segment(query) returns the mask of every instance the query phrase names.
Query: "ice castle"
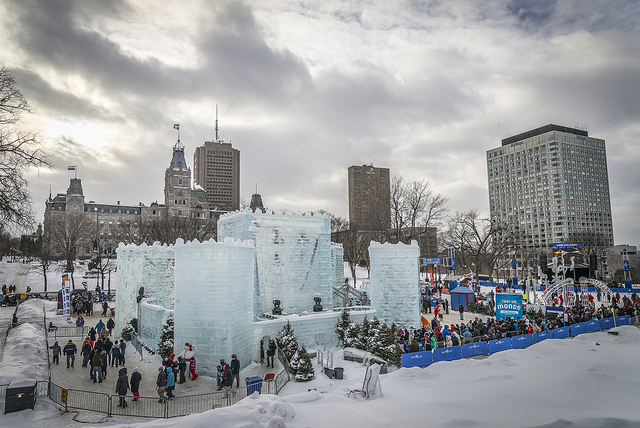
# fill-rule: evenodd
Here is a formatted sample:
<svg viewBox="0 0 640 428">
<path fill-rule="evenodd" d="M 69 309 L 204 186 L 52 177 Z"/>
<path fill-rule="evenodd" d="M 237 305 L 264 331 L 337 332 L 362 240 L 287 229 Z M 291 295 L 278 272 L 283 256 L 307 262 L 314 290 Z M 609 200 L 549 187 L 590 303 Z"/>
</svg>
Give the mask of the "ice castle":
<svg viewBox="0 0 640 428">
<path fill-rule="evenodd" d="M 156 350 L 164 320 L 170 315 L 174 316 L 174 332 L 175 354 L 179 353 L 186 341 L 198 347 L 198 373 L 215 376 L 216 366 L 221 357 L 228 360 L 233 352 L 237 355 L 242 367 L 259 358 L 260 339 L 275 337 L 287 322 L 291 323 L 299 342 L 309 349 L 337 346 L 335 327 L 341 312 L 333 310 L 333 287 L 345 282 L 342 245 L 330 243 L 330 219 L 324 214 L 255 212 L 248 209 L 222 215 L 218 222 L 218 240 L 184 242 L 180 239 L 173 245 L 121 245 L 117 250 L 118 289 L 116 295 L 116 332 L 120 331 L 133 317 L 138 319 L 141 339 L 148 346 Z M 366 315 L 409 327 L 419 325 L 418 247 L 416 243 L 389 245 L 372 243 L 370 248 L 371 260 L 371 308 L 353 308 L 351 319 L 358 322 Z M 274 301 L 280 301 L 281 315 L 272 311 Z M 322 308 L 317 307 L 319 297 Z"/>
</svg>

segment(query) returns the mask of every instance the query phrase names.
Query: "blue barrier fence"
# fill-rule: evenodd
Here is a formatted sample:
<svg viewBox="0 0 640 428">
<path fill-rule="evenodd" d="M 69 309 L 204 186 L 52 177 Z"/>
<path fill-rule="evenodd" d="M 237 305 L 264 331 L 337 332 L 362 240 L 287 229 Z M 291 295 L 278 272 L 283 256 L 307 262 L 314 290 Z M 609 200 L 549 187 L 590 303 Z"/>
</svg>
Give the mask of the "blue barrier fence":
<svg viewBox="0 0 640 428">
<path fill-rule="evenodd" d="M 450 361 L 477 356 L 487 355 L 510 349 L 522 349 L 547 339 L 560 339 L 611 328 L 622 325 L 629 325 L 631 321 L 631 316 L 618 316 L 614 318 L 608 318 L 600 320 L 574 324 L 570 326 L 558 328 L 548 331 L 505 338 L 466 344 L 438 349 L 430 351 L 403 354 L 401 358 L 401 367 L 426 367 L 434 363 L 442 361 Z"/>
</svg>

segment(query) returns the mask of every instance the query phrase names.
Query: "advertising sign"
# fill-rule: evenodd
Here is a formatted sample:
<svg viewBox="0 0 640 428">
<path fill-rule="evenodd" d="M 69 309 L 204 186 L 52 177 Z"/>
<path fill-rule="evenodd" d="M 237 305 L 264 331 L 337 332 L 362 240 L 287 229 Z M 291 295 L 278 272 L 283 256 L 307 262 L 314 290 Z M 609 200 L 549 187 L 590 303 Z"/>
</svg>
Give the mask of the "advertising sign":
<svg viewBox="0 0 640 428">
<path fill-rule="evenodd" d="M 70 308 L 70 291 L 68 287 L 64 287 L 62 290 L 63 310 L 63 316 L 70 317 L 71 313 Z"/>
<path fill-rule="evenodd" d="M 515 318 L 521 318 L 523 314 L 522 299 L 522 295 L 513 293 L 496 293 L 496 319 L 504 320 L 506 317 Z"/>
<path fill-rule="evenodd" d="M 423 258 L 422 260 L 422 264 L 425 265 L 440 265 L 441 263 L 441 262 L 440 258 Z"/>
</svg>

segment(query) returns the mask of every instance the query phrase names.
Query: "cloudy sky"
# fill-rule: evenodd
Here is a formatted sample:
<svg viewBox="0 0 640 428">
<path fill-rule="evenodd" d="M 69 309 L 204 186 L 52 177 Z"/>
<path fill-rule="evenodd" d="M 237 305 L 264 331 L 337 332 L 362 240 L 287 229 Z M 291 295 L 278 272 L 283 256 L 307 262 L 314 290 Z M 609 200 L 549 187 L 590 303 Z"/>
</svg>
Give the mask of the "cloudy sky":
<svg viewBox="0 0 640 428">
<path fill-rule="evenodd" d="M 219 105 L 220 137 L 241 151 L 241 199 L 249 200 L 256 187 L 268 207 L 304 211 L 323 209 L 348 218 L 347 167 L 371 162 L 409 180 L 428 179 L 436 191 L 448 196 L 450 210 L 488 209 L 485 151 L 500 145 L 501 139 L 550 123 L 588 129 L 590 135 L 606 140 L 616 243 L 640 245 L 640 2 L 607 0 L 473 1 L 336 1 L 332 0 L 198 1 L 112 1 L 0 0 L 0 64 L 11 69 L 33 110 L 22 125 L 39 133 L 52 156 L 54 170 L 30 171 L 29 184 L 39 221 L 51 187 L 53 194 L 65 192 L 72 174 L 66 166 L 77 165 L 87 201 L 129 204 L 163 202 L 163 180 L 177 136 L 172 124 L 179 123 L 188 163 L 192 167 L 194 149 L 214 136 L 215 110 Z"/>
</svg>

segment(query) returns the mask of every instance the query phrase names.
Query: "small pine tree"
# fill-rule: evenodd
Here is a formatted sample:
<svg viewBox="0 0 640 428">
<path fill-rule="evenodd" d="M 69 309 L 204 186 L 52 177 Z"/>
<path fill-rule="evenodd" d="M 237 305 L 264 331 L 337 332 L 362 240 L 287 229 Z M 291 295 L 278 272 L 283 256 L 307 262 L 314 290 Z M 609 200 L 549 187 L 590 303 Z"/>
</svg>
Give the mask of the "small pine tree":
<svg viewBox="0 0 640 428">
<path fill-rule="evenodd" d="M 312 362 L 304 346 L 301 346 L 296 352 L 293 357 L 291 361 L 292 370 L 295 366 L 295 382 L 307 382 L 313 380 L 315 374 Z"/>
<path fill-rule="evenodd" d="M 369 324 L 368 335 L 362 339 L 366 340 L 366 350 L 375 354 L 372 349 L 378 349 L 380 346 L 380 336 L 379 332 L 382 323 L 375 316 Z"/>
<path fill-rule="evenodd" d="M 293 357 L 296 352 L 298 348 L 298 344 L 294 334 L 294 332 L 290 322 L 288 322 L 279 333 L 276 337 L 276 343 L 281 352 L 283 352 L 289 362 L 291 362 Z"/>
<path fill-rule="evenodd" d="M 370 322 L 366 315 L 365 315 L 362 322 L 358 326 L 357 336 L 352 339 L 351 344 L 352 347 L 363 350 L 367 350 L 368 344 L 368 339 L 370 332 Z"/>
<path fill-rule="evenodd" d="M 158 345 L 158 351 L 159 355 L 163 358 L 167 357 L 173 352 L 174 348 L 174 320 L 172 316 L 169 316 L 164 324 Z"/>
<path fill-rule="evenodd" d="M 400 366 L 401 362 L 402 351 L 396 342 L 393 332 L 385 323 L 379 322 L 378 327 L 375 332 L 375 336 L 371 339 L 372 348 L 368 351 L 393 365 Z"/>
<path fill-rule="evenodd" d="M 360 325 L 354 322 L 350 322 L 346 329 L 345 334 L 344 343 L 344 347 L 351 347 L 358 348 L 356 346 L 359 342 L 359 337 Z"/>
<path fill-rule="evenodd" d="M 339 321 L 337 322 L 335 330 L 340 344 L 342 343 L 343 348 L 347 346 L 345 341 L 346 337 L 347 331 L 351 323 L 350 319 L 349 312 L 345 310 L 342 310 L 341 317 Z"/>
</svg>

